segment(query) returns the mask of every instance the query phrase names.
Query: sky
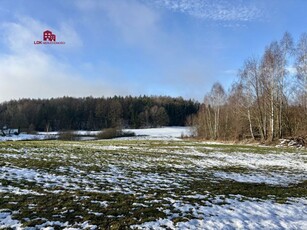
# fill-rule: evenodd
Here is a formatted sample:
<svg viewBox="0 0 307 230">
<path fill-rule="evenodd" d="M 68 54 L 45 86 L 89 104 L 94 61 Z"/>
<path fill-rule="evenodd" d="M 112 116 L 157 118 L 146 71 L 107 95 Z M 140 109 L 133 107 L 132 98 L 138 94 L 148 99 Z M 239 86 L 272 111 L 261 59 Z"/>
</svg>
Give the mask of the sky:
<svg viewBox="0 0 307 230">
<path fill-rule="evenodd" d="M 307 0 L 129 0 L 0 0 L 0 102 L 24 98 L 46 98 L 68 96 L 81 97 L 90 96 L 97 97 L 119 95 L 123 96 L 156 95 L 164 95 L 202 101 L 204 96 L 215 82 L 220 82 L 227 90 L 236 78 L 238 69 L 242 67 L 244 60 L 251 56 L 260 57 L 268 43 L 282 38 L 283 34 L 288 31 L 296 41 L 302 33 L 307 32 Z M 49 30 L 56 35 L 56 42 L 66 42 L 61 45 L 35 45 L 34 41 L 42 41 L 44 30 Z"/>
</svg>

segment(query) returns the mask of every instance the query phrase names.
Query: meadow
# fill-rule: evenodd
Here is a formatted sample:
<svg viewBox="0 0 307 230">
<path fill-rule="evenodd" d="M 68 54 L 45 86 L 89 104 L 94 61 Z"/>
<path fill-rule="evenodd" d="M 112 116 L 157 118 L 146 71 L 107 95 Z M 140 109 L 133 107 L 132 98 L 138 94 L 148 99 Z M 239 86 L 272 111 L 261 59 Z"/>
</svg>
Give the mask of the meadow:
<svg viewBox="0 0 307 230">
<path fill-rule="evenodd" d="M 144 139 L 116 139 L 112 140 L 88 141 L 14 141 L 0 142 L 0 229 L 208 229 L 307 229 L 307 151 L 299 149 L 218 144 L 187 140 L 163 139 L 152 140 Z"/>
</svg>

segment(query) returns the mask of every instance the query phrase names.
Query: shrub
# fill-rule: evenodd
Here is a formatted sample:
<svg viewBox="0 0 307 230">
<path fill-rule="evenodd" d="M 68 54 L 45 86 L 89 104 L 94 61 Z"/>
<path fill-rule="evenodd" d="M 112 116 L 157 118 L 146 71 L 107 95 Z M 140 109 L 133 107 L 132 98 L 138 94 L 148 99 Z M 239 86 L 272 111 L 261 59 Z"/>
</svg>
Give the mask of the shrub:
<svg viewBox="0 0 307 230">
<path fill-rule="evenodd" d="M 59 135 L 58 139 L 60 140 L 71 141 L 75 140 L 75 136 L 73 132 L 74 131 L 62 131 L 64 132 L 60 132 Z"/>
<path fill-rule="evenodd" d="M 120 137 L 130 137 L 135 136 L 135 133 L 133 132 L 123 132 L 121 129 L 117 128 L 108 128 L 103 130 L 97 135 L 97 139 L 110 139 Z"/>
<path fill-rule="evenodd" d="M 108 128 L 103 130 L 99 133 L 98 132 L 97 138 L 100 139 L 110 139 L 120 136 L 121 132 L 121 130 L 120 129 L 112 128 Z"/>
</svg>

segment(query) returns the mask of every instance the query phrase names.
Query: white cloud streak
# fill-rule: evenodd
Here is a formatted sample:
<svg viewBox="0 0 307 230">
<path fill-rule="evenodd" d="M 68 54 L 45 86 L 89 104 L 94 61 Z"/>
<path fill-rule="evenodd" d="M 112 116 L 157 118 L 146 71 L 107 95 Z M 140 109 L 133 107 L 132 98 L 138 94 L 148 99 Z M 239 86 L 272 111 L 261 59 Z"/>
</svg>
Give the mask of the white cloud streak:
<svg viewBox="0 0 307 230">
<path fill-rule="evenodd" d="M 261 9 L 250 3 L 251 1 L 234 0 L 230 1 L 222 0 L 153 0 L 154 4 L 172 10 L 190 15 L 194 17 L 207 20 L 228 22 L 231 21 L 235 21 L 244 22 L 257 20 L 263 17 L 265 15 Z"/>
</svg>

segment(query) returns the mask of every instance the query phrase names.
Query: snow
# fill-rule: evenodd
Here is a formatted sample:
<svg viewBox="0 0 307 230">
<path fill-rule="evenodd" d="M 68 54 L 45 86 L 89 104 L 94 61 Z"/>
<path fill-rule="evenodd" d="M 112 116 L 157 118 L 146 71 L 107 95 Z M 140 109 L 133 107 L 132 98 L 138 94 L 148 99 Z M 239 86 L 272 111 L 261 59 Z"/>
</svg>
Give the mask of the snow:
<svg viewBox="0 0 307 230">
<path fill-rule="evenodd" d="M 23 169 L 15 167 L 0 167 L 0 179 L 3 179 L 13 181 L 22 181 L 35 182 L 45 188 L 61 187 L 68 190 L 77 190 L 82 189 L 89 192 L 106 193 L 110 193 L 117 192 L 125 194 L 131 194 L 142 191 L 143 192 L 153 189 L 167 190 L 169 184 L 181 186 L 176 182 L 184 176 L 177 174 L 170 174 L 165 176 L 154 173 L 127 175 L 126 171 L 115 166 L 109 165 L 109 170 L 106 172 L 92 172 L 85 176 L 79 176 L 86 173 L 73 167 L 66 168 L 60 167 L 58 171 L 61 172 L 66 172 L 70 175 L 58 175 L 50 174 L 41 170 L 39 171 L 32 169 Z M 35 194 L 35 192 L 20 189 L 18 190 L 14 190 L 14 193 L 25 194 Z M 8 192 L 13 190 L 9 187 L 0 187 L 0 192 Z M 106 186 L 103 191 L 99 190 L 99 184 L 105 184 Z M 97 181 L 100 183 L 96 185 Z"/>
<path fill-rule="evenodd" d="M 15 220 L 12 219 L 11 212 L 6 212 L 8 211 L 2 210 L 0 208 L 0 229 L 3 229 L 10 228 L 18 230 L 21 229 L 21 223 L 20 225 L 19 221 Z"/>
<path fill-rule="evenodd" d="M 80 188 L 77 183 L 90 183 L 86 180 L 81 178 L 70 178 L 64 175 L 55 175 L 47 173 L 48 172 L 39 171 L 32 169 L 23 169 L 15 167 L 9 167 L 3 166 L 5 167 L 0 167 L 0 179 L 2 179 L 14 181 L 22 181 L 35 182 L 42 185 L 46 188 L 50 188 L 56 186 L 66 187 L 71 189 L 73 190 L 80 189 Z M 34 192 L 24 190 L 20 190 L 21 195 L 22 194 L 32 193 Z M 10 188 L 6 188 L 7 191 Z"/>
<path fill-rule="evenodd" d="M 50 137 L 49 135 L 33 134 L 26 134 L 22 133 L 18 135 L 6 136 L 0 136 L 0 141 L 14 141 L 31 140 L 39 140 L 50 139 Z"/>
<path fill-rule="evenodd" d="M 285 174 L 270 172 L 256 172 L 252 174 L 247 174 L 231 172 L 216 172 L 215 171 L 214 176 L 220 179 L 230 179 L 238 182 L 249 183 L 264 183 L 270 185 L 289 186 L 290 184 L 297 183 L 301 182 L 307 179 L 305 175 L 293 173 L 283 173 Z"/>
<path fill-rule="evenodd" d="M 182 135 L 187 136 L 191 136 L 192 134 L 191 127 L 177 126 L 179 127 L 164 127 L 158 128 L 136 129 L 123 129 L 124 132 L 134 132 L 136 135 L 136 137 L 122 138 L 125 139 L 179 139 Z M 59 132 L 39 132 L 36 134 L 28 134 L 22 133 L 18 135 L 6 136 L 0 136 L 0 141 L 10 141 L 33 140 L 39 140 L 54 139 L 58 138 Z M 92 131 L 80 130 L 78 131 L 73 131 L 74 134 L 82 137 L 82 140 L 92 140 L 92 138 L 86 138 L 83 136 L 94 136 L 98 135 L 101 131 Z"/>
<path fill-rule="evenodd" d="M 207 206 L 196 205 L 190 204 L 186 204 L 180 201 L 174 201 L 170 208 L 174 212 L 167 212 L 168 218 L 166 219 L 158 219 L 158 220 L 132 226 L 133 229 L 164 229 L 168 226 L 168 229 L 206 229 L 210 230 L 223 229 L 307 229 L 307 221 L 306 217 L 307 207 L 307 201 L 304 199 L 297 199 L 289 200 L 287 203 L 281 204 L 268 200 L 252 201 L 254 200 L 241 201 L 242 197 L 234 196 L 231 198 L 226 200 L 227 204 L 223 205 L 214 204 Z M 179 211 L 182 216 L 192 215 L 193 217 L 184 222 L 178 222 L 175 224 L 172 220 L 175 215 L 173 214 Z"/>
<path fill-rule="evenodd" d="M 173 139 L 180 138 L 182 135 L 187 136 L 191 136 L 192 134 L 192 128 L 190 127 L 163 127 L 161 128 L 157 128 L 137 129 L 125 129 L 122 131 L 129 132 L 134 132 L 138 138 L 139 138 L 143 136 L 143 139 Z M 125 138 L 128 139 L 135 139 L 135 137 L 133 138 Z"/>
<path fill-rule="evenodd" d="M 40 195 L 44 195 L 39 193 L 38 193 L 34 191 L 26 189 L 21 189 L 17 187 L 12 186 L 8 185 L 10 186 L 2 186 L 1 181 L 0 183 L 0 193 L 12 193 L 18 195 L 27 194 Z"/>
<path fill-rule="evenodd" d="M 206 153 L 202 153 L 194 149 L 194 151 L 176 153 L 185 156 L 198 156 L 198 159 L 191 158 L 190 162 L 197 167 L 194 169 L 197 171 L 214 168 L 225 168 L 225 170 L 231 167 L 244 169 L 245 172 L 240 173 L 234 172 L 214 171 L 213 176 L 223 179 L 231 179 L 239 182 L 260 183 L 264 183 L 274 185 L 286 186 L 293 183 L 299 183 L 307 179 L 307 154 L 287 153 L 288 152 L 279 153 L 262 154 L 243 152 L 237 152 L 225 153 L 217 151 Z"/>
<path fill-rule="evenodd" d="M 58 229 L 60 228 L 66 230 L 76 230 L 80 229 L 89 230 L 93 230 L 97 229 L 97 226 L 95 225 L 90 224 L 88 220 L 82 223 L 78 223 L 70 224 L 67 222 L 64 223 L 59 221 L 50 221 L 46 220 L 43 224 L 37 225 L 33 228 L 33 227 L 24 228 L 21 223 L 17 220 L 14 220 L 11 212 L 0 210 L 0 229 L 10 229 L 21 230 L 25 229 L 28 230 L 33 229 L 54 230 L 55 228 Z"/>
</svg>

